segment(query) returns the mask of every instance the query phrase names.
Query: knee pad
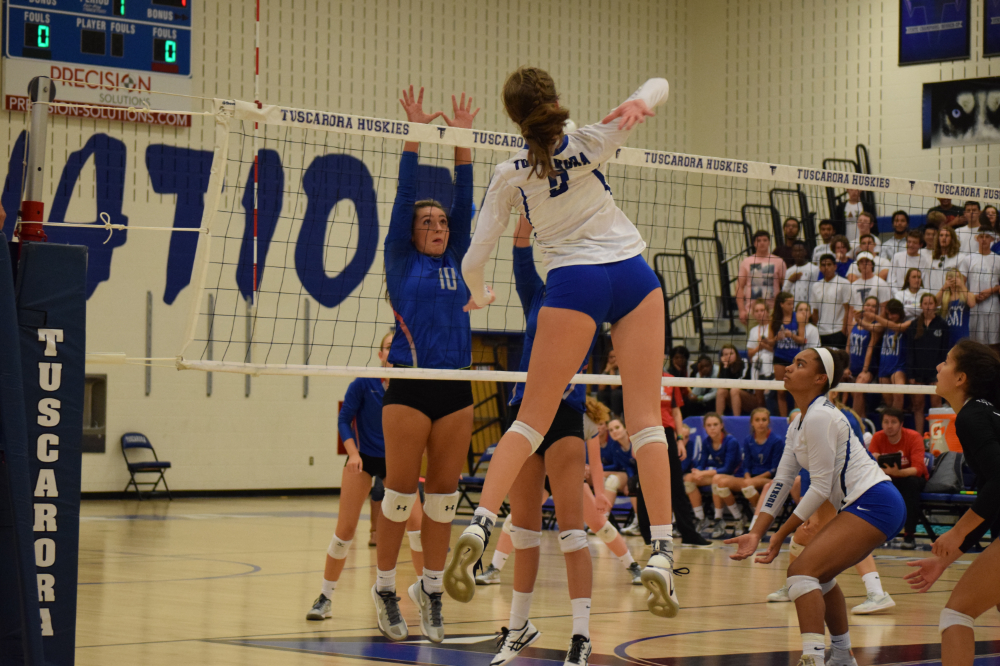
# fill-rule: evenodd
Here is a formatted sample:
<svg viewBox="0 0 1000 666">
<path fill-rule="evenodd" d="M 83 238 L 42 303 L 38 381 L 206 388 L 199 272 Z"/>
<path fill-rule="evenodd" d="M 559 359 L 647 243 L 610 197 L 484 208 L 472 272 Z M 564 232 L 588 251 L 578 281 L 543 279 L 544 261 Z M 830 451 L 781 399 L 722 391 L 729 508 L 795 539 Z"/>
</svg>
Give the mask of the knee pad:
<svg viewBox="0 0 1000 666">
<path fill-rule="evenodd" d="M 821 592 L 824 596 L 830 592 L 837 584 L 836 577 L 827 582 L 820 585 Z"/>
<path fill-rule="evenodd" d="M 540 547 L 540 542 L 541 532 L 520 528 L 512 525 L 510 535 L 512 544 L 515 550 L 525 550 Z"/>
<path fill-rule="evenodd" d="M 797 557 L 805 550 L 805 546 L 795 541 L 794 537 L 790 540 L 789 553 Z"/>
<path fill-rule="evenodd" d="M 503 522 L 502 531 L 503 532 L 510 536 L 512 532 L 513 525 L 512 524 L 512 519 L 509 515 Z"/>
<path fill-rule="evenodd" d="M 612 492 L 617 492 L 620 485 L 620 480 L 617 476 L 612 474 L 605 477 L 604 486 L 605 490 Z"/>
<path fill-rule="evenodd" d="M 943 608 L 940 614 L 939 629 L 942 633 L 951 626 L 963 626 L 973 628 L 975 619 L 970 616 L 948 608 Z"/>
<path fill-rule="evenodd" d="M 380 502 L 384 499 L 385 491 L 385 487 L 383 481 L 378 477 L 376 475 L 373 479 L 373 485 L 370 494 L 372 501 L 376 502 Z"/>
<path fill-rule="evenodd" d="M 327 554 L 332 558 L 337 559 L 345 559 L 353 539 L 343 540 L 339 538 L 334 534 L 328 548 Z"/>
<path fill-rule="evenodd" d="M 567 530 L 560 533 L 559 537 L 560 541 L 560 549 L 564 554 L 578 551 L 587 548 L 588 544 L 585 530 Z"/>
<path fill-rule="evenodd" d="M 685 481 L 684 486 L 685 494 L 689 494 L 693 493 L 697 491 L 698 487 L 694 482 L 689 481 Z"/>
<path fill-rule="evenodd" d="M 800 597 L 815 590 L 821 590 L 822 588 L 817 578 L 809 576 L 795 575 L 787 577 L 788 595 L 793 602 Z"/>
<path fill-rule="evenodd" d="M 393 522 L 402 523 L 407 521 L 412 511 L 413 506 L 416 499 L 416 493 L 405 494 L 386 488 L 382 504 L 382 513 L 389 520 Z"/>
<path fill-rule="evenodd" d="M 521 435 L 527 439 L 531 447 L 532 454 L 539 449 L 544 439 L 544 435 L 538 432 L 528 425 L 516 419 L 508 429 L 508 432 L 515 432 Z"/>
<path fill-rule="evenodd" d="M 610 543 L 615 540 L 619 533 L 613 524 L 608 520 L 601 529 L 596 532 L 597 536 L 605 543 Z"/>
<path fill-rule="evenodd" d="M 435 522 L 445 524 L 450 524 L 454 518 L 460 493 L 458 491 L 448 494 L 440 494 L 426 493 L 423 507 L 423 511 L 429 519 Z"/>
<path fill-rule="evenodd" d="M 651 443 L 661 443 L 666 444 L 667 440 L 664 426 L 650 426 L 629 437 L 632 445 L 632 452 L 633 456 L 645 445 Z"/>
<path fill-rule="evenodd" d="M 742 488 L 742 493 L 746 499 L 751 499 L 759 494 L 756 488 L 752 486 Z"/>
<path fill-rule="evenodd" d="M 721 498 L 725 498 L 731 496 L 732 494 L 731 490 L 726 487 L 721 487 L 713 485 L 713 493 Z"/>
<path fill-rule="evenodd" d="M 407 535 L 409 542 L 410 550 L 413 552 L 422 552 L 421 530 L 416 530 L 414 531 L 407 531 Z"/>
</svg>

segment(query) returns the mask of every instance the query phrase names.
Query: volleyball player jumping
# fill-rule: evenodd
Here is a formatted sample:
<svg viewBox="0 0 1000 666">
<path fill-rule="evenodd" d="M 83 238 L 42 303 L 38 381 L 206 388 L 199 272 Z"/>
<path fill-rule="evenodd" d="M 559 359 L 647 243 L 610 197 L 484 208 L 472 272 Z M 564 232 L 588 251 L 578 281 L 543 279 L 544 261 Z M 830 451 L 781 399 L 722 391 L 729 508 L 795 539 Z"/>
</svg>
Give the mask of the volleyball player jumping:
<svg viewBox="0 0 1000 666">
<path fill-rule="evenodd" d="M 400 612 L 395 591 L 395 568 L 406 522 L 416 501 L 422 456 L 427 453 L 423 528 L 424 574 L 407 592 L 420 609 L 421 631 L 432 642 L 442 642 L 444 635 L 442 612 L 442 577 L 458 496 L 457 485 L 471 436 L 473 413 L 472 383 L 465 381 L 396 379 L 391 381 L 385 393 L 382 413 L 387 469 L 377 545 L 377 581 L 372 590 L 380 632 L 391 640 L 399 641 L 407 638 L 407 626 Z M 472 169 L 470 149 L 455 147 L 456 195 L 449 215 L 437 201 L 416 200 L 418 143 L 406 141 L 401 159 L 397 190 L 385 246 L 386 283 L 397 324 L 388 359 L 395 366 L 447 369 L 463 369 L 471 365 L 471 327 L 468 313 L 462 311 L 469 297 L 459 266 L 469 246 L 472 210 Z M 416 99 L 411 86 L 400 101 L 410 122 L 427 123 L 443 113 L 425 114 L 422 108 L 423 88 Z M 463 92 L 460 103 L 453 98 L 454 118 L 443 117 L 449 126 L 471 128 L 475 115 Z"/>
<path fill-rule="evenodd" d="M 776 558 L 785 539 L 828 500 L 840 513 L 820 531 L 788 569 L 788 596 L 795 602 L 803 645 L 799 666 L 825 666 L 824 621 L 831 631 L 833 647 L 830 666 L 857 666 L 851 653 L 847 610 L 844 596 L 834 577 L 862 560 L 881 544 L 897 535 L 907 515 L 902 497 L 853 432 L 847 419 L 825 394 L 837 385 L 850 361 L 847 352 L 820 347 L 799 352 L 786 370 L 784 383 L 802 414 L 789 425 L 784 452 L 775 477 L 754 527 L 748 533 L 725 542 L 739 546 L 732 559 L 742 560 L 752 556 L 777 513 L 781 510 L 800 469 L 808 470 L 812 483 L 792 515 L 771 538 L 768 548 L 754 561 L 767 564 Z"/>
<path fill-rule="evenodd" d="M 522 408 L 493 456 L 473 522 L 458 540 L 446 574 L 446 589 L 455 600 L 471 601 L 476 587 L 469 568 L 481 558 L 501 504 L 526 459 L 539 448 L 557 412 L 566 386 L 583 361 L 598 326 L 609 321 L 623 384 L 624 411 L 632 430 L 631 439 L 651 519 L 653 553 L 641 577 L 649 592 L 648 607 L 655 614 L 672 618 L 679 610 L 673 579 L 672 528 L 667 440 L 660 413 L 659 396 L 664 328 L 664 303 L 658 279 L 641 255 L 646 246 L 634 225 L 616 205 L 599 166 L 614 156 L 634 126 L 653 114 L 650 109 L 665 101 L 670 87 L 665 79 L 651 79 L 600 122 L 564 135 L 563 126 L 570 113 L 560 106 L 554 82 L 542 69 L 523 67 L 507 77 L 502 94 L 506 113 L 519 127 L 528 147 L 496 168 L 480 214 L 473 241 L 461 268 L 471 293 L 469 309 L 482 308 L 494 300 L 484 281 L 484 268 L 514 209 L 531 221 L 548 270 L 546 300 L 538 316 L 537 329 Z"/>
</svg>

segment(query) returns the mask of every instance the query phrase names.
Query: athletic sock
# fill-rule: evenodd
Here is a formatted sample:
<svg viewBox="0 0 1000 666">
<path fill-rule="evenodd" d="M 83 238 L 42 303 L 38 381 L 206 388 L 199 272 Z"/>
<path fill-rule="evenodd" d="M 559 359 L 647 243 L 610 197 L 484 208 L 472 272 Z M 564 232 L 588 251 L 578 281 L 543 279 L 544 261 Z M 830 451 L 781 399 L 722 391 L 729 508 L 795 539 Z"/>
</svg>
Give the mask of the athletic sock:
<svg viewBox="0 0 1000 666">
<path fill-rule="evenodd" d="M 720 520 L 724 518 L 724 510 L 721 508 L 716 508 L 714 509 L 715 513 L 715 520 Z"/>
<path fill-rule="evenodd" d="M 496 514 L 481 506 L 475 509 L 474 516 L 483 516 L 487 518 L 491 530 L 493 528 L 497 520 L 498 516 Z"/>
<path fill-rule="evenodd" d="M 322 593 L 327 599 L 331 599 L 337 584 L 337 581 L 331 581 L 324 579 L 322 587 Z"/>
<path fill-rule="evenodd" d="M 624 567 L 628 568 L 634 563 L 634 559 L 630 552 L 631 551 L 626 550 L 624 554 L 618 557 L 619 561 L 623 564 Z"/>
<path fill-rule="evenodd" d="M 573 624 L 572 631 L 573 635 L 581 635 L 589 638 L 589 625 L 591 602 L 591 598 L 577 598 L 571 600 L 573 616 Z"/>
<path fill-rule="evenodd" d="M 811 633 L 801 633 L 803 649 L 803 657 L 812 657 L 815 661 L 816 666 L 824 666 L 825 662 L 825 637 L 823 634 Z"/>
<path fill-rule="evenodd" d="M 428 594 L 442 592 L 443 575 L 443 571 L 434 571 L 424 567 L 422 577 L 424 591 Z"/>
<path fill-rule="evenodd" d="M 651 525 L 650 529 L 652 541 L 666 539 L 672 541 L 672 524 L 668 524 L 664 525 Z"/>
<path fill-rule="evenodd" d="M 847 660 L 850 656 L 851 644 L 849 632 L 842 635 L 831 635 L 832 652 L 831 653 L 831 660 Z"/>
<path fill-rule="evenodd" d="M 395 586 L 396 570 L 395 567 L 388 571 L 377 569 L 377 573 L 376 592 L 395 591 Z"/>
<path fill-rule="evenodd" d="M 878 572 L 871 572 L 861 577 L 869 594 L 880 596 L 884 595 L 884 591 L 881 584 Z"/>
<path fill-rule="evenodd" d="M 529 618 L 533 592 L 519 592 L 514 590 L 512 599 L 509 620 L 509 629 L 514 630 L 522 629 Z"/>
<path fill-rule="evenodd" d="M 738 520 L 742 518 L 742 511 L 738 503 L 733 504 L 728 506 L 729 511 L 730 511 L 734 518 Z"/>
<path fill-rule="evenodd" d="M 498 549 L 494 551 L 494 553 L 491 564 L 494 568 L 498 570 L 502 570 L 507 561 L 509 557 L 509 553 L 504 553 Z"/>
<path fill-rule="evenodd" d="M 705 514 L 703 505 L 698 505 L 700 506 L 693 507 L 694 515 L 698 520 L 702 520 L 705 518 Z"/>
</svg>

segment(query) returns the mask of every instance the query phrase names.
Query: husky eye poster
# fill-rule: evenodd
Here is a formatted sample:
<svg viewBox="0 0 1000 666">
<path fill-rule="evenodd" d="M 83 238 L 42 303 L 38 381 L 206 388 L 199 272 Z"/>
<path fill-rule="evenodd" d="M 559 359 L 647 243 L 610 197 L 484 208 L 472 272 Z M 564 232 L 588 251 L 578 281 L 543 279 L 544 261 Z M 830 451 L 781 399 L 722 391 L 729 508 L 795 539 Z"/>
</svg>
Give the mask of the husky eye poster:
<svg viewBox="0 0 1000 666">
<path fill-rule="evenodd" d="M 964 59 L 970 58 L 970 0 L 900 0 L 899 66 Z"/>
<path fill-rule="evenodd" d="M 923 84 L 923 149 L 962 145 L 1000 143 L 1000 76 L 935 83 Z"/>
</svg>

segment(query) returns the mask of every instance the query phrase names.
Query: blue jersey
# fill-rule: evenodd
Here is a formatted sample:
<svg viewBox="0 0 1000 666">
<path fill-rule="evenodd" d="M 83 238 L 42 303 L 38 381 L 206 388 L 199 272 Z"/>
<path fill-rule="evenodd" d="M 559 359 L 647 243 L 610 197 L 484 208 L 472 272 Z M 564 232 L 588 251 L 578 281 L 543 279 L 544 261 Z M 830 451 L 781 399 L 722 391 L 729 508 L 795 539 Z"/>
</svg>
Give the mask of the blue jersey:
<svg viewBox="0 0 1000 666">
<path fill-rule="evenodd" d="M 888 329 L 883 333 L 879 371 L 879 377 L 891 377 L 896 371 L 906 371 L 907 361 L 907 337 L 904 331 L 893 331 Z"/>
<path fill-rule="evenodd" d="M 535 269 L 532 247 L 515 247 L 513 253 L 513 270 L 516 290 L 520 299 L 526 320 L 523 347 L 519 368 L 521 372 L 527 372 L 529 365 L 534 336 L 536 331 L 538 314 L 545 300 L 545 285 Z M 563 401 L 575 410 L 581 413 L 585 412 L 586 386 L 582 384 L 574 385 L 570 384 L 563 393 Z M 523 397 L 524 383 L 518 381 L 513 390 L 509 404 L 513 406 L 520 403 Z M 587 368 L 589 353 L 589 349 L 580 368 L 581 372 Z"/>
<path fill-rule="evenodd" d="M 855 262 L 849 259 L 844 262 L 836 262 L 836 271 L 839 276 L 846 279 L 848 274 L 850 270 L 851 265 Z"/>
<path fill-rule="evenodd" d="M 741 460 L 741 448 L 737 440 L 733 436 L 726 434 L 719 449 L 715 449 L 710 437 L 703 443 L 701 459 L 696 468 L 703 470 L 715 469 L 718 474 L 732 474 L 739 468 Z"/>
<path fill-rule="evenodd" d="M 771 432 L 763 444 L 758 444 L 753 434 L 749 435 L 744 441 L 742 445 L 743 460 L 741 472 L 744 474 L 749 473 L 753 477 L 766 473 L 770 473 L 773 479 L 784 450 L 784 442 Z"/>
<path fill-rule="evenodd" d="M 624 450 L 617 442 L 609 437 L 607 445 L 601 449 L 601 453 L 602 465 L 605 472 L 625 472 L 629 478 L 634 475 L 636 471 L 631 452 L 631 445 L 628 450 Z"/>
<path fill-rule="evenodd" d="M 681 469 L 683 473 L 687 473 L 696 468 L 696 464 L 700 464 L 703 453 L 703 441 L 701 435 L 692 432 L 688 440 L 686 448 L 687 452 L 685 459 L 681 461 Z"/>
<path fill-rule="evenodd" d="M 953 346 L 961 340 L 970 336 L 970 309 L 966 300 L 962 299 L 955 299 L 950 302 L 947 314 L 946 323 L 949 329 L 949 345 Z"/>
<path fill-rule="evenodd" d="M 350 383 L 338 416 L 338 430 L 342 440 L 354 439 L 360 452 L 368 456 L 385 458 L 385 449 L 382 425 L 382 411 L 385 389 L 380 378 L 357 378 Z M 356 421 L 357 433 L 352 427 L 352 422 Z"/>
<path fill-rule="evenodd" d="M 774 351 L 774 361 L 786 365 L 790 365 L 802 347 L 791 337 L 787 337 L 776 341 Z M 793 318 L 791 323 L 782 325 L 782 329 L 790 333 L 798 334 L 798 322 Z"/>
<path fill-rule="evenodd" d="M 852 375 L 856 377 L 862 372 L 868 348 L 871 341 L 871 331 L 865 329 L 857 325 L 851 329 L 849 340 L 850 370 Z M 872 364 L 876 359 L 873 349 L 873 353 Z"/>
<path fill-rule="evenodd" d="M 472 165 L 457 165 L 454 201 L 449 217 L 449 235 L 447 249 L 441 257 L 432 257 L 417 251 L 411 240 L 416 187 L 417 153 L 405 151 L 401 157 L 397 191 L 384 250 L 387 287 L 397 324 L 388 359 L 393 365 L 440 369 L 457 369 L 469 367 L 471 363 L 471 327 L 469 314 L 462 311 L 470 297 L 460 270 L 461 262 L 471 243 L 472 189 Z"/>
<path fill-rule="evenodd" d="M 844 415 L 850 425 L 852 430 L 857 437 L 859 441 L 863 443 L 865 441 L 864 436 L 864 430 L 863 428 L 854 414 L 850 409 L 844 408 L 840 410 Z"/>
</svg>

